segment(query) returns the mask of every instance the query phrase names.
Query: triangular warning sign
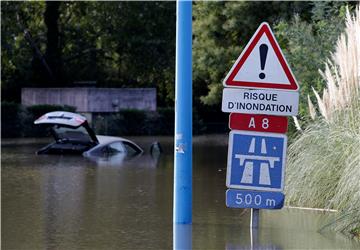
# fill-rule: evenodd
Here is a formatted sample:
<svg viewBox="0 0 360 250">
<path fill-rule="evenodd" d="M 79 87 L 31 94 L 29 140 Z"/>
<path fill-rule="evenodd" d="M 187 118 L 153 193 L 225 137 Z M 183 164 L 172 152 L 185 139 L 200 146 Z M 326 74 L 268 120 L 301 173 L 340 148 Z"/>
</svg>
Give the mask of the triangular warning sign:
<svg viewBox="0 0 360 250">
<path fill-rule="evenodd" d="M 224 86 L 228 87 L 273 89 L 290 90 L 297 91 L 299 87 L 291 70 L 287 63 L 285 58 L 268 24 L 264 22 L 259 27 L 227 75 L 223 82 Z"/>
</svg>

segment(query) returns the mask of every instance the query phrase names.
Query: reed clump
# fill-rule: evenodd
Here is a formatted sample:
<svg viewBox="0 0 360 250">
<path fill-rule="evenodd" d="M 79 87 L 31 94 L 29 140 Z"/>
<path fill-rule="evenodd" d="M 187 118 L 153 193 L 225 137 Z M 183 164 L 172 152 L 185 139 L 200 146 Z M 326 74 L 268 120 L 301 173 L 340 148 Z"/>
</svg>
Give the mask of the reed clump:
<svg viewBox="0 0 360 250">
<path fill-rule="evenodd" d="M 317 91 L 313 90 L 316 97 L 315 106 L 308 97 L 310 116 L 314 119 L 297 137 L 289 147 L 286 186 L 287 202 L 294 205 L 335 209 L 340 211 L 338 218 L 330 225 L 337 230 L 347 232 L 358 232 L 360 228 L 360 10 L 358 6 L 353 16 L 347 11 L 345 32 L 338 39 L 335 51 L 326 63 L 324 72 L 320 72 L 327 84 L 321 96 Z"/>
</svg>

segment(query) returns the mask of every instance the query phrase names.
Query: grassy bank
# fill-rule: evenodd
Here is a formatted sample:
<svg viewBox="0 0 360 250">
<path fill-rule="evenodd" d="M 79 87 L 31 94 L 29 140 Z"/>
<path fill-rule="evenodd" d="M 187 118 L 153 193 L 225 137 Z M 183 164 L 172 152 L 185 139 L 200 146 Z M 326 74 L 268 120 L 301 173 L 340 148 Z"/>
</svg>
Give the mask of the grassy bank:
<svg viewBox="0 0 360 250">
<path fill-rule="evenodd" d="M 307 127 L 294 141 L 289 147 L 286 189 L 287 199 L 290 204 L 310 207 L 336 209 L 341 212 L 338 219 L 334 221 L 331 226 L 337 230 L 346 232 L 355 231 L 360 227 L 360 156 L 359 152 L 360 146 L 360 135 L 359 131 L 360 117 L 360 102 L 350 108 L 335 115 L 330 123 L 320 119 Z"/>
<path fill-rule="evenodd" d="M 360 12 L 359 7 L 354 17 L 347 13 L 347 26 L 345 32 L 338 40 L 336 50 L 332 58 L 326 64 L 326 69 L 322 74 L 327 83 L 327 88 L 323 90 L 322 96 L 314 90 L 318 105 L 313 105 L 309 98 L 309 108 L 310 114 L 314 121 L 305 129 L 301 131 L 297 137 L 289 147 L 286 187 L 287 202 L 293 205 L 334 209 L 339 211 L 338 218 L 328 223 L 327 227 L 359 237 L 360 225 L 360 107 Z"/>
</svg>

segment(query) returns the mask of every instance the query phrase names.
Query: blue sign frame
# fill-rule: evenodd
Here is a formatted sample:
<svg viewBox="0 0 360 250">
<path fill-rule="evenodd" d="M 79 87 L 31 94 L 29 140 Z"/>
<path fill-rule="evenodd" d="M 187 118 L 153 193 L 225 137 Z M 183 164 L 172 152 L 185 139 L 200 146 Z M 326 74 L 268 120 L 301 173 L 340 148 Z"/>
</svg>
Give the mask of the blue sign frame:
<svg viewBox="0 0 360 250">
<path fill-rule="evenodd" d="M 284 186 L 284 179 L 286 159 L 287 136 L 283 134 L 244 131 L 238 130 L 232 130 L 229 135 L 228 159 L 226 185 L 229 188 L 253 190 L 272 191 L 282 191 Z"/>
</svg>

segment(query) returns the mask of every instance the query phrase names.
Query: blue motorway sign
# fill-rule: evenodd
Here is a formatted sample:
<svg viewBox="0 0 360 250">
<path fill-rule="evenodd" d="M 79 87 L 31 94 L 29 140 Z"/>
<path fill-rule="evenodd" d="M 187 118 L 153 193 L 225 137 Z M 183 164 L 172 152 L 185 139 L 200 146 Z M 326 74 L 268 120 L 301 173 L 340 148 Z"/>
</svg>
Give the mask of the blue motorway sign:
<svg viewBox="0 0 360 250">
<path fill-rule="evenodd" d="M 286 158 L 287 137 L 283 134 L 244 131 L 236 130 L 232 130 L 229 136 L 228 159 L 226 184 L 228 188 L 256 190 L 273 191 L 282 191 L 284 184 L 284 177 Z"/>
<path fill-rule="evenodd" d="M 233 208 L 244 208 L 267 209 L 281 209 L 284 204 L 284 194 L 280 192 L 256 191 L 246 190 L 228 189 L 226 193 L 226 206 Z"/>
</svg>

